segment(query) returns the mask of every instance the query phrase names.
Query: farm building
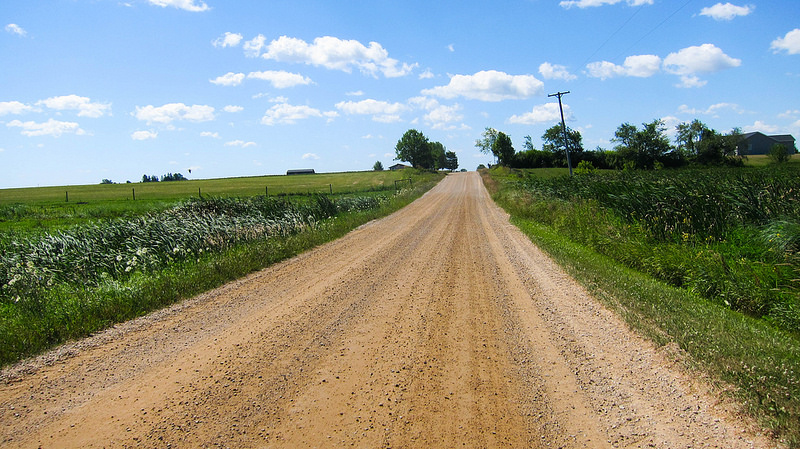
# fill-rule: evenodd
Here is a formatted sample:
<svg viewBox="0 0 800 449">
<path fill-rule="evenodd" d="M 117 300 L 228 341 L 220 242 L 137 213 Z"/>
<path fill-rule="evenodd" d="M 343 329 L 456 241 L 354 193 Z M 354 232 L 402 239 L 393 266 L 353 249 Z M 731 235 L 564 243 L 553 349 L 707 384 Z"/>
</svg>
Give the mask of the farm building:
<svg viewBox="0 0 800 449">
<path fill-rule="evenodd" d="M 751 132 L 742 135 L 743 140 L 738 147 L 738 153 L 741 155 L 764 155 L 769 154 L 770 149 L 776 144 L 783 144 L 788 150 L 790 154 L 796 153 L 797 149 L 795 145 L 795 138 L 790 135 L 776 135 L 768 136 L 760 132 Z"/>
<path fill-rule="evenodd" d="M 391 171 L 397 170 L 401 170 L 406 168 L 410 168 L 412 167 L 404 164 L 398 163 L 389 167 L 389 170 L 393 170 Z"/>
<path fill-rule="evenodd" d="M 291 170 L 287 170 L 286 175 L 311 174 L 315 174 L 315 170 L 313 169 L 289 169 Z"/>
</svg>

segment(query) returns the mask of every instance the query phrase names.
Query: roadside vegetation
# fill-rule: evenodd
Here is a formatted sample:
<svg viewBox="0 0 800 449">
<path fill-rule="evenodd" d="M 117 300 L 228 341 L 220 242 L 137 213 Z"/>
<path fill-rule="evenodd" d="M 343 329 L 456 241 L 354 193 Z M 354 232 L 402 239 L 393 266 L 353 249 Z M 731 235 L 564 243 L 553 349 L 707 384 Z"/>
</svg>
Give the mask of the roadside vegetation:
<svg viewBox="0 0 800 449">
<path fill-rule="evenodd" d="M 47 217 L 39 217 L 45 224 L 29 229 L 13 229 L 0 233 L 0 364 L 5 365 L 68 340 L 84 336 L 218 286 L 318 245 L 342 236 L 359 225 L 399 209 L 432 187 L 443 174 L 406 170 L 390 175 L 402 181 L 396 191 L 392 181 L 390 189 L 330 196 L 320 193 L 291 196 L 198 197 L 175 201 L 169 197 L 144 203 L 153 207 L 149 210 L 137 201 L 127 201 L 137 206 L 127 209 L 121 207 L 98 219 L 81 219 L 76 221 L 60 216 L 48 225 Z M 284 182 L 305 183 L 314 181 L 303 177 L 283 177 Z M 33 207 L 23 202 L 1 209 Z M 319 191 L 326 178 L 319 177 L 314 190 Z M 14 221 L 14 214 L 6 212 L 6 220 Z"/>
<path fill-rule="evenodd" d="M 481 173 L 495 200 L 511 214 L 513 222 L 607 305 L 618 312 L 630 325 L 659 344 L 680 347 L 677 355 L 693 370 L 704 373 L 720 393 L 735 398 L 760 423 L 792 447 L 800 447 L 800 329 L 800 166 L 772 164 L 759 167 L 668 170 L 580 171 L 570 178 L 563 169 L 517 170 L 499 167 Z"/>
</svg>

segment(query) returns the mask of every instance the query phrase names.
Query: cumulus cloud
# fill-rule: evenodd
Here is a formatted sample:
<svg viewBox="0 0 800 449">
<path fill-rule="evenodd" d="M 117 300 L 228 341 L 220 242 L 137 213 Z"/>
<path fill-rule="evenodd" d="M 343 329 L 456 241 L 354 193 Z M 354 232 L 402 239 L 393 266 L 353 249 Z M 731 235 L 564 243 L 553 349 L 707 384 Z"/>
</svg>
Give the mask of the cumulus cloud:
<svg viewBox="0 0 800 449">
<path fill-rule="evenodd" d="M 435 99 L 421 96 L 409 99 L 408 104 L 414 107 L 428 112 L 422 117 L 428 125 L 435 129 L 449 130 L 459 128 L 456 123 L 463 121 L 463 115 L 459 112 L 462 110 L 462 106 L 458 104 L 450 105 L 442 105 Z M 459 127 L 463 129 L 468 129 L 468 127 L 462 123 Z"/>
<path fill-rule="evenodd" d="M 417 77 L 421 80 L 424 79 L 430 79 L 436 77 L 430 69 L 426 69 L 424 72 L 420 73 L 421 74 Z"/>
<path fill-rule="evenodd" d="M 559 104 L 550 102 L 542 105 L 534 106 L 531 111 L 520 115 L 513 115 L 508 119 L 508 123 L 515 124 L 534 125 L 544 123 L 551 123 L 560 121 L 561 118 Z M 570 108 L 567 104 L 563 105 L 565 120 L 571 120 L 572 116 Z"/>
<path fill-rule="evenodd" d="M 388 52 L 378 42 L 371 42 L 366 46 L 355 40 L 343 40 L 332 36 L 316 37 L 313 42 L 309 43 L 301 39 L 282 36 L 266 45 L 264 36 L 260 35 L 245 44 L 246 53 L 250 56 L 260 56 L 264 58 L 281 62 L 304 63 L 310 65 L 323 67 L 333 70 L 339 70 L 350 73 L 354 67 L 365 74 L 376 76 L 380 73 L 387 77 L 398 77 L 408 75 L 417 64 L 401 63 L 397 60 L 389 57 Z"/>
<path fill-rule="evenodd" d="M 229 72 L 224 75 L 219 76 L 216 78 L 209 81 L 213 84 L 225 86 L 237 86 L 241 84 L 245 77 L 245 73 L 237 73 Z"/>
<path fill-rule="evenodd" d="M 272 84 L 273 87 L 279 89 L 291 87 L 298 85 L 307 85 L 313 83 L 311 79 L 296 73 L 292 73 L 284 71 L 273 71 L 250 72 L 247 76 L 248 79 L 256 79 L 268 81 Z"/>
<path fill-rule="evenodd" d="M 146 130 L 142 131 L 139 131 L 133 132 L 130 137 L 134 140 L 144 140 L 153 139 L 157 138 L 158 133 L 154 131 Z"/>
<path fill-rule="evenodd" d="M 613 5 L 621 2 L 624 0 L 566 0 L 560 2 L 559 5 L 567 9 L 574 6 L 579 8 L 596 7 L 607 5 Z M 654 0 L 625 0 L 629 6 L 652 5 Z"/>
<path fill-rule="evenodd" d="M 781 51 L 785 51 L 789 54 L 800 54 L 800 29 L 794 29 L 786 34 L 784 37 L 779 37 L 772 42 L 770 48 L 776 53 Z"/>
<path fill-rule="evenodd" d="M 739 6 L 728 3 L 718 3 L 710 7 L 702 8 L 700 15 L 707 16 L 719 21 L 725 20 L 729 21 L 738 16 L 748 16 L 756 7 L 751 5 L 745 6 Z"/>
<path fill-rule="evenodd" d="M 548 62 L 543 62 L 539 67 L 539 72 L 544 79 L 552 80 L 550 79 L 559 79 L 567 81 L 573 80 L 577 78 L 575 75 L 570 74 L 566 67 L 562 65 L 558 65 L 552 64 Z"/>
<path fill-rule="evenodd" d="M 203 1 L 191 0 L 148 0 L 150 4 L 162 7 L 170 6 L 175 8 L 193 12 L 201 12 L 206 11 L 210 9 Z"/>
<path fill-rule="evenodd" d="M 49 136 L 58 137 L 65 134 L 87 135 L 86 131 L 80 128 L 79 124 L 74 122 L 58 121 L 50 118 L 47 122 L 39 123 L 31 121 L 22 122 L 18 120 L 14 120 L 6 124 L 7 127 L 14 127 L 21 128 L 21 133 L 29 137 L 51 135 Z"/>
<path fill-rule="evenodd" d="M 23 37 L 27 35 L 27 34 L 26 30 L 25 30 L 16 24 L 12 23 L 9 24 L 5 26 L 5 31 Z"/>
<path fill-rule="evenodd" d="M 242 41 L 243 37 L 241 34 L 235 33 L 225 32 L 223 35 L 213 41 L 212 40 L 212 45 L 219 48 L 232 47 L 238 46 L 241 41 Z"/>
<path fill-rule="evenodd" d="M 173 121 L 178 120 L 182 120 L 194 122 L 202 122 L 209 121 L 214 119 L 214 108 L 206 105 L 196 105 L 188 106 L 182 103 L 172 103 L 157 107 L 150 105 L 142 107 L 137 106 L 134 115 L 138 120 L 145 121 L 149 124 L 154 123 L 169 124 Z"/>
<path fill-rule="evenodd" d="M 770 134 L 774 134 L 780 132 L 781 128 L 779 126 L 773 125 L 768 124 L 762 121 L 755 121 L 752 125 L 748 125 L 743 127 L 743 132 L 747 133 L 750 132 L 760 132 Z"/>
<path fill-rule="evenodd" d="M 665 70 L 671 73 L 681 75 L 693 75 L 697 73 L 709 73 L 740 66 L 741 60 L 728 56 L 719 48 L 712 44 L 704 44 L 699 46 L 691 46 L 674 53 L 670 53 L 664 60 L 663 64 Z"/>
<path fill-rule="evenodd" d="M 35 111 L 36 109 L 29 105 L 27 105 L 18 101 L 8 101 L 6 102 L 0 102 L 0 116 L 11 114 L 17 115 L 29 112 Z"/>
<path fill-rule="evenodd" d="M 661 62 L 661 58 L 655 55 L 634 55 L 626 58 L 623 65 L 617 65 L 607 61 L 594 62 L 587 65 L 588 76 L 598 78 L 604 80 L 610 78 L 621 76 L 643 77 L 643 78 L 652 76 L 660 71 Z"/>
<path fill-rule="evenodd" d="M 67 95 L 63 96 L 53 97 L 37 102 L 37 105 L 43 105 L 51 109 L 60 110 L 74 110 L 78 111 L 78 116 L 94 118 L 98 118 L 111 113 L 111 105 L 107 103 L 92 102 L 89 97 L 83 97 L 75 95 Z"/>
<path fill-rule="evenodd" d="M 212 132 L 206 131 L 200 133 L 201 137 L 208 137 L 215 138 L 219 138 L 219 133 L 217 132 Z"/>
<path fill-rule="evenodd" d="M 317 160 L 321 158 L 316 154 L 314 153 L 306 153 L 301 156 L 301 158 L 304 160 Z"/>
<path fill-rule="evenodd" d="M 392 103 L 371 99 L 366 99 L 357 102 L 349 101 L 343 101 L 336 104 L 335 107 L 344 113 L 350 115 L 372 115 L 372 120 L 385 123 L 396 122 L 400 120 L 400 114 L 410 109 L 407 105 L 400 103 Z"/>
<path fill-rule="evenodd" d="M 293 105 L 286 103 L 281 103 L 275 105 L 268 110 L 262 118 L 261 123 L 270 126 L 278 124 L 293 124 L 300 120 L 316 117 L 326 117 L 330 120 L 338 116 L 338 112 L 332 111 L 324 112 L 306 105 Z"/>
<path fill-rule="evenodd" d="M 705 109 L 691 108 L 687 105 L 681 105 L 678 112 L 693 115 L 710 115 L 716 117 L 718 116 L 718 112 L 724 110 L 730 110 L 739 114 L 743 113 L 739 105 L 734 103 L 727 103 L 723 102 L 723 103 L 714 104 Z"/>
<path fill-rule="evenodd" d="M 223 111 L 230 113 L 233 113 L 240 112 L 244 109 L 242 106 L 234 105 L 225 105 L 227 106 L 223 107 Z"/>
<path fill-rule="evenodd" d="M 233 140 L 235 141 L 230 141 L 225 143 L 224 145 L 227 146 L 232 146 L 237 147 L 246 148 L 258 145 L 254 142 L 250 141 L 246 142 L 242 140 Z"/>
<path fill-rule="evenodd" d="M 460 96 L 470 99 L 493 102 L 511 99 L 525 99 L 543 92 L 543 83 L 531 75 L 511 75 L 499 71 L 492 70 L 478 72 L 473 75 L 456 75 L 452 76 L 448 85 L 435 87 L 421 91 L 425 95 L 430 95 L 448 99 Z"/>
</svg>

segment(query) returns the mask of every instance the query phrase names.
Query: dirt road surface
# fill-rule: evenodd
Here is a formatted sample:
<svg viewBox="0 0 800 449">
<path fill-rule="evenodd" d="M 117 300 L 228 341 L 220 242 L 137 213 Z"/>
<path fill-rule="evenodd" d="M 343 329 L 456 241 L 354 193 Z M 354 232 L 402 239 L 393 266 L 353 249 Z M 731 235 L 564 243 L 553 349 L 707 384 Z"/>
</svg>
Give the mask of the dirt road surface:
<svg viewBox="0 0 800 449">
<path fill-rule="evenodd" d="M 730 417 L 705 389 L 680 374 L 663 353 L 636 336 L 508 223 L 507 215 L 492 203 L 476 172 L 450 175 L 425 196 L 398 213 L 369 224 L 332 243 L 208 293 L 2 371 L 0 379 L 0 447 L 270 447 L 451 448 L 455 447 L 574 448 L 633 447 L 681 448 L 696 447 L 750 448 L 770 446 L 768 440 L 747 432 L 745 425 Z"/>
</svg>

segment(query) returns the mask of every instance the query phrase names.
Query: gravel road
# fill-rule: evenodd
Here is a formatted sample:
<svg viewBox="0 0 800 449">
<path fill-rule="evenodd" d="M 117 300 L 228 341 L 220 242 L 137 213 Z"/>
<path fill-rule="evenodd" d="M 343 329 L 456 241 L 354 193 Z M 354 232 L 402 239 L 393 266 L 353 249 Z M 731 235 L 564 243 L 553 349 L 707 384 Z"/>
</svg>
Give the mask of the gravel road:
<svg viewBox="0 0 800 449">
<path fill-rule="evenodd" d="M 452 174 L 422 198 L 389 217 L 365 225 L 341 239 L 197 297 L 4 370 L 0 375 L 0 447 L 351 447 L 458 447 L 573 448 L 640 447 L 674 448 L 705 447 L 735 448 L 770 447 L 770 441 L 748 431 L 749 426 L 726 411 L 701 383 L 682 374 L 666 353 L 631 332 L 616 316 L 602 306 L 509 223 L 507 215 L 491 201 L 476 172 Z"/>
</svg>

